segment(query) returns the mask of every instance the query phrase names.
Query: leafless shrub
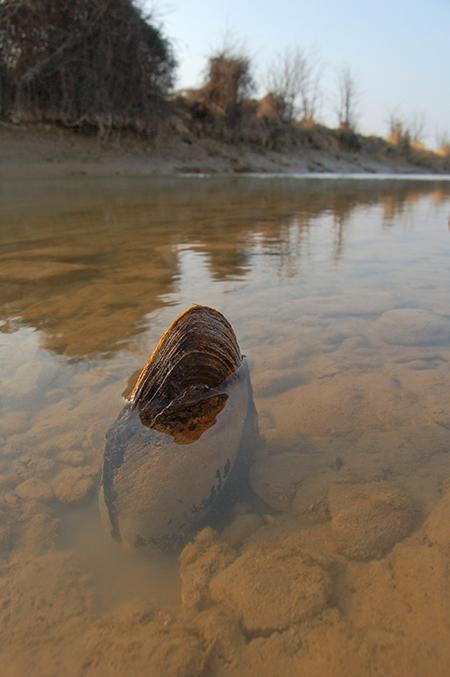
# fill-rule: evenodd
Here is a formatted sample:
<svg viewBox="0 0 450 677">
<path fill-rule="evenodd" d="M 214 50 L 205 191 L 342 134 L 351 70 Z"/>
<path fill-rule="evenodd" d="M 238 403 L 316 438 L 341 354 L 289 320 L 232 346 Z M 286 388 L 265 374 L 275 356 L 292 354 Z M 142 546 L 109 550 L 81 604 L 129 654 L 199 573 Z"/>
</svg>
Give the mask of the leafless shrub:
<svg viewBox="0 0 450 677">
<path fill-rule="evenodd" d="M 360 89 L 355 77 L 348 66 L 344 66 L 338 71 L 337 78 L 337 94 L 336 111 L 340 128 L 346 130 L 355 131 L 359 115 L 358 110 L 360 98 Z"/>
<path fill-rule="evenodd" d="M 388 141 L 393 145 L 404 150 L 409 150 L 411 143 L 411 134 L 406 122 L 402 116 L 395 111 L 390 111 L 388 118 Z"/>
<path fill-rule="evenodd" d="M 436 135 L 436 146 L 439 154 L 446 158 L 450 158 L 450 135 L 446 132 L 438 132 Z"/>
<path fill-rule="evenodd" d="M 127 127 L 149 131 L 155 127 L 165 98 L 172 87 L 175 63 L 170 44 L 159 29 L 129 0 L 4 0 L 0 4 L 0 114 L 19 120 L 48 120 L 71 126 L 90 125 L 97 128 Z"/>
<path fill-rule="evenodd" d="M 396 111 L 390 111 L 388 118 L 388 141 L 393 145 L 397 147 L 404 152 L 408 152 L 412 149 L 421 150 L 424 148 L 425 133 L 425 115 L 420 111 L 415 111 L 408 120 L 401 115 Z"/>
<path fill-rule="evenodd" d="M 205 76 L 205 81 L 202 93 L 205 100 L 223 114 L 228 125 L 233 128 L 239 123 L 242 114 L 243 104 L 249 97 L 254 90 L 255 84 L 252 73 L 251 58 L 237 44 L 229 42 L 209 56 Z"/>
<path fill-rule="evenodd" d="M 266 87 L 268 91 L 279 103 L 280 114 L 284 122 L 290 123 L 297 117 L 306 122 L 315 122 L 321 99 L 321 65 L 317 54 L 297 49 L 288 49 L 282 54 L 278 55 L 270 66 L 266 78 Z"/>
<path fill-rule="evenodd" d="M 289 118 L 286 113 L 286 108 L 285 99 L 269 91 L 258 103 L 257 114 L 258 117 L 263 119 L 272 123 L 279 123 L 289 121 Z"/>
</svg>

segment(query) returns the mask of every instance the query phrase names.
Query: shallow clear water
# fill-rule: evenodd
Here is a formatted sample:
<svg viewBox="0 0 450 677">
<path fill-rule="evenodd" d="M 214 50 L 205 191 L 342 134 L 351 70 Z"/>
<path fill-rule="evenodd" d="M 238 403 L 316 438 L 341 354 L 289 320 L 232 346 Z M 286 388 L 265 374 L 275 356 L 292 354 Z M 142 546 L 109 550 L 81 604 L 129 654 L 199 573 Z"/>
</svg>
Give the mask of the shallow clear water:
<svg viewBox="0 0 450 677">
<path fill-rule="evenodd" d="M 0 608 L 1 655 L 5 675 L 252 675 L 293 674 L 336 675 L 446 675 L 450 658 L 449 533 L 450 505 L 450 366 L 450 184 L 442 181 L 240 178 L 234 179 L 101 179 L 5 182 L 0 185 Z M 251 489 L 231 509 L 221 533 L 204 532 L 179 557 L 125 549 L 114 543 L 99 522 L 96 493 L 105 433 L 123 405 L 122 396 L 162 332 L 179 313 L 194 302 L 215 306 L 231 321 L 249 363 L 263 444 L 259 445 L 250 474 Z"/>
</svg>

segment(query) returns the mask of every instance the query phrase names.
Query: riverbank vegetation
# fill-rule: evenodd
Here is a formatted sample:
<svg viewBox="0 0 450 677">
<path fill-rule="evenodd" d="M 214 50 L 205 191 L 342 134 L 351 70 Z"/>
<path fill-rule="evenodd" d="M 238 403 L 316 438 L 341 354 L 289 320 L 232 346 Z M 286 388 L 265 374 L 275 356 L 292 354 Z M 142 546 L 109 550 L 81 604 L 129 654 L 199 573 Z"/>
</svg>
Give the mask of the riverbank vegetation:
<svg viewBox="0 0 450 677">
<path fill-rule="evenodd" d="M 272 62 L 258 83 L 251 57 L 238 44 L 228 41 L 207 57 L 203 83 L 198 88 L 175 92 L 176 62 L 175 51 L 162 26 L 131 0 L 61 0 L 2 0 L 0 4 L 0 120 L 19 124 L 48 123 L 103 137 L 120 134 L 139 134 L 151 141 L 161 143 L 175 135 L 189 144 L 205 138 L 228 144 L 246 144 L 261 152 L 273 150 L 280 152 L 304 148 L 334 153 L 347 152 L 399 158 L 438 171 L 450 170 L 450 143 L 447 133 L 439 133 L 434 153 L 424 146 L 424 119 L 418 113 L 409 120 L 394 112 L 388 114 L 386 139 L 359 134 L 361 87 L 350 67 L 344 66 L 337 71 L 334 93 L 325 93 L 322 84 L 323 66 L 319 54 L 298 48 L 287 49 Z M 321 124 L 324 100 L 331 102 L 337 126 L 332 129 Z"/>
<path fill-rule="evenodd" d="M 160 29 L 129 0 L 32 0 L 4 0 L 0 4 L 0 113 L 2 117 L 23 122 L 48 121 L 70 127 L 104 129 L 127 128 L 154 134 L 158 121 L 168 107 L 168 98 L 173 86 L 175 62 L 171 45 Z"/>
</svg>

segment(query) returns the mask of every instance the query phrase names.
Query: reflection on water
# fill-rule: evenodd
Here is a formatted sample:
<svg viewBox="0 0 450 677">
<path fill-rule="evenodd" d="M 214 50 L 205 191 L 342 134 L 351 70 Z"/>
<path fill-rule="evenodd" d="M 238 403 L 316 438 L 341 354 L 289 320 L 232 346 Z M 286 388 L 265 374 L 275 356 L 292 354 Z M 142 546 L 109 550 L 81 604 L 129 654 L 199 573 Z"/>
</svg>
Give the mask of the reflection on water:
<svg viewBox="0 0 450 677">
<path fill-rule="evenodd" d="M 141 180 L 131 187 L 121 180 L 108 186 L 100 181 L 65 185 L 33 184 L 25 196 L 17 186 L 2 190 L 0 280 L 2 284 L 1 318 L 8 326 L 15 320 L 41 330 L 45 336 L 45 346 L 55 352 L 82 358 L 99 352 L 110 353 L 126 345 L 137 332 L 145 330 L 149 314 L 157 308 L 176 302 L 189 274 L 188 266 L 205 268 L 201 282 L 251 280 L 255 257 L 270 256 L 280 277 L 298 275 L 300 267 L 326 251 L 337 260 L 345 255 L 346 231 L 351 239 L 361 209 L 367 218 L 379 220 L 379 211 L 383 212 L 383 226 L 389 227 L 401 218 L 401 230 L 406 229 L 416 201 L 425 193 L 430 197 L 426 203 L 437 206 L 446 188 L 438 187 L 432 192 L 427 184 L 402 183 L 391 188 L 383 184 L 351 184 L 339 189 L 319 181 L 303 183 L 285 181 L 236 183 L 179 181 L 148 186 Z"/>
<path fill-rule="evenodd" d="M 450 312 L 448 293 L 450 278 L 450 184 L 416 181 L 236 180 L 81 180 L 4 183 L 0 188 L 0 555 L 0 650 L 4 675 L 254 675 L 291 674 L 338 675 L 447 675 L 450 658 L 449 536 L 450 504 L 450 404 L 449 400 Z M 249 361 L 264 445 L 259 448 L 249 476 L 252 494 L 241 498 L 221 533 L 204 531 L 176 558 L 151 552 L 122 550 L 100 527 L 96 495 L 105 432 L 120 410 L 128 379 L 144 362 L 151 347 L 172 319 L 194 301 L 219 308 L 232 323 Z"/>
</svg>

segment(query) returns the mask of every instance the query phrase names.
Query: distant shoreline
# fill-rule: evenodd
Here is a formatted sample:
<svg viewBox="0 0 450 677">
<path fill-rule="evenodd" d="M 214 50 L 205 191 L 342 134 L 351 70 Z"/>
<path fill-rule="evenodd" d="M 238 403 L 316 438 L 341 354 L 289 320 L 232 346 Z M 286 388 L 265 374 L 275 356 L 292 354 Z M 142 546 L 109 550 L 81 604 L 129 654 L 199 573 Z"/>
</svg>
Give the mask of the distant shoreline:
<svg viewBox="0 0 450 677">
<path fill-rule="evenodd" d="M 358 174 L 367 175 L 390 174 L 424 175 L 429 174 L 444 175 L 448 173 L 431 161 L 411 162 L 399 157 L 388 157 L 364 151 L 330 151 L 299 147 L 283 151 L 268 150 L 242 143 L 232 144 L 208 138 L 197 138 L 186 140 L 175 134 L 160 141 L 153 147 L 144 138 L 132 137 L 104 141 L 50 125 L 24 125 L 0 124 L 0 178 L 26 178 L 84 176 L 164 176 L 214 174 L 227 175 L 250 174 L 291 174 L 313 175 Z"/>
</svg>

